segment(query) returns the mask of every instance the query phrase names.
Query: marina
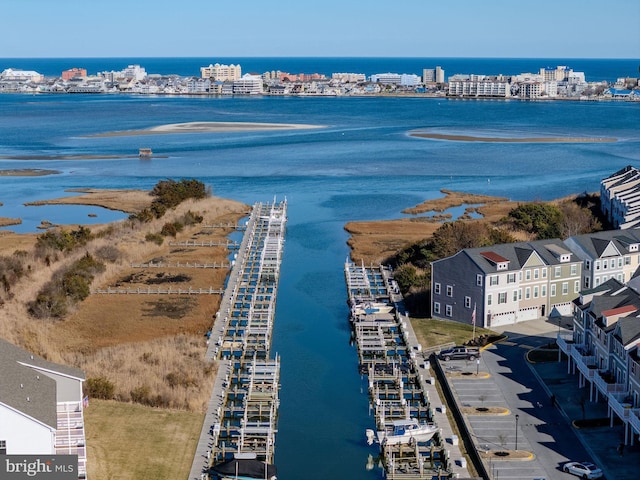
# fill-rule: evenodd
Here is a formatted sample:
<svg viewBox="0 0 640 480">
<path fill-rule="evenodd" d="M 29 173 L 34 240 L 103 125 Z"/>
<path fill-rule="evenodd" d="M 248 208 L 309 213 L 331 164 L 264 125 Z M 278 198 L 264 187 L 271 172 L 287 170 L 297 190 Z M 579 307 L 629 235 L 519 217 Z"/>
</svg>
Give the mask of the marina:
<svg viewBox="0 0 640 480">
<path fill-rule="evenodd" d="M 446 408 L 442 404 L 426 359 L 412 329 L 402 298 L 390 267 L 357 265 L 347 259 L 344 269 L 351 312 L 350 319 L 353 330 L 361 374 L 367 375 L 370 410 L 374 418 L 374 428 L 367 429 L 365 433 L 367 444 L 379 446 L 378 465 L 382 467 L 386 478 L 402 480 L 419 480 L 469 477 L 465 461 L 458 447 L 458 438 L 453 432 L 446 416 Z M 370 454 L 371 468 L 375 462 Z"/>
<path fill-rule="evenodd" d="M 219 367 L 189 479 L 220 478 L 275 478 L 274 456 L 279 402 L 279 385 L 280 357 L 271 354 L 271 339 L 286 219 L 286 201 L 271 203 L 254 205 L 225 290 L 222 301 L 209 337 L 209 343 L 206 356 L 209 361 L 217 361 Z"/>
</svg>

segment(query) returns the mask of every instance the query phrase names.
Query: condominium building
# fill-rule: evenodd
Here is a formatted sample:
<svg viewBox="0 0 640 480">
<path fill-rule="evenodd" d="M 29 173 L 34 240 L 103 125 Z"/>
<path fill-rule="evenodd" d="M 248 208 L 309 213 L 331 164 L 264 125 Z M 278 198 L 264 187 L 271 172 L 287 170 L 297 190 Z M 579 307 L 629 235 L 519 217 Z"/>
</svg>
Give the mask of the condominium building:
<svg viewBox="0 0 640 480">
<path fill-rule="evenodd" d="M 39 83 L 45 80 L 43 75 L 35 71 L 19 70 L 9 68 L 4 70 L 0 74 L 0 79 L 10 81 L 15 81 L 28 82 Z"/>
<path fill-rule="evenodd" d="M 241 66 L 232 64 L 230 65 L 225 65 L 217 63 L 215 64 L 211 64 L 207 67 L 200 67 L 201 74 L 201 78 L 208 78 L 217 81 L 233 81 L 241 79 L 242 75 Z"/>
<path fill-rule="evenodd" d="M 559 239 L 531 241 L 471 249 L 465 249 L 450 257 L 432 262 L 431 308 L 433 317 L 471 324 L 475 321 L 478 326 L 485 327 L 510 324 L 550 315 L 554 308 L 561 315 L 571 314 L 571 302 L 579 294 L 581 270 L 581 260 L 573 255 Z"/>
<path fill-rule="evenodd" d="M 81 387 L 85 377 L 81 370 L 53 363 L 36 356 L 0 338 L 0 423 L 0 455 L 5 454 L 29 455 L 50 454 L 78 455 L 78 478 L 86 478 L 86 451 L 83 412 L 85 404 Z"/>
<path fill-rule="evenodd" d="M 263 94 L 263 81 L 261 76 L 246 74 L 239 79 L 233 81 L 233 95 L 238 94 L 243 95 L 250 94 L 248 95 Z"/>
<path fill-rule="evenodd" d="M 474 97 L 497 97 L 506 98 L 511 96 L 511 86 L 507 79 L 499 77 L 487 77 L 483 75 L 457 75 L 449 78 L 448 92 L 448 96 Z"/>
<path fill-rule="evenodd" d="M 573 321 L 573 333 L 569 335 L 558 334 L 557 344 L 568 359 L 568 372 L 578 373 L 578 387 L 588 386 L 590 401 L 603 401 L 607 403 L 611 424 L 617 415 L 624 425 L 624 444 L 634 444 L 634 437 L 640 433 L 640 295 L 637 289 L 640 284 L 634 280 L 626 285 L 615 279 L 611 278 L 599 286 L 589 290 L 583 290 L 575 302 Z"/>
<path fill-rule="evenodd" d="M 625 230 L 613 230 L 573 236 L 564 241 L 567 247 L 579 258 L 583 261 L 581 289 L 588 289 L 597 287 L 609 279 L 613 278 L 623 283 L 628 282 L 640 265 L 640 228 L 633 228 Z"/>
<path fill-rule="evenodd" d="M 62 80 L 69 80 L 73 78 L 85 78 L 87 77 L 87 73 L 86 69 L 80 68 L 74 68 L 63 71 L 61 75 Z"/>
<path fill-rule="evenodd" d="M 628 165 L 602 180 L 600 186 L 600 190 L 601 210 L 611 224 L 616 228 L 625 229 L 640 226 L 640 171 L 635 167 Z"/>
<path fill-rule="evenodd" d="M 366 75 L 362 73 L 333 73 L 331 78 L 334 80 L 337 80 L 342 83 L 361 83 L 366 81 Z"/>
</svg>

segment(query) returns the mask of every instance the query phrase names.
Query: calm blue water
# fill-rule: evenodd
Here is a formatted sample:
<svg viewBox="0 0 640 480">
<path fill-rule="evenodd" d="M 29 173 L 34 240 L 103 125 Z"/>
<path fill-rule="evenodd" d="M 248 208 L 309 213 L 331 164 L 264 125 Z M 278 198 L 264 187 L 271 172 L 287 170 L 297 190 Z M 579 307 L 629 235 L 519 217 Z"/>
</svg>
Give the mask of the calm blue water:
<svg viewBox="0 0 640 480">
<path fill-rule="evenodd" d="M 115 213 L 85 207 L 23 207 L 24 202 L 62 196 L 68 188 L 150 188 L 161 179 L 197 178 L 212 186 L 215 194 L 249 203 L 286 197 L 289 201 L 289 219 L 275 325 L 274 350 L 282 357 L 282 384 L 279 429 L 276 452 L 280 479 L 298 479 L 303 469 L 307 480 L 379 478 L 380 471 L 366 472 L 367 455 L 376 451 L 364 443 L 364 430 L 374 424 L 367 408 L 366 385 L 357 372 L 357 355 L 350 342 L 342 264 L 349 253 L 344 224 L 351 220 L 399 218 L 403 209 L 439 195 L 442 188 L 509 197 L 515 200 L 551 199 L 577 192 L 598 190 L 600 179 L 618 169 L 640 161 L 640 104 L 621 103 L 539 102 L 372 98 L 185 98 L 118 96 L 54 96 L 0 95 L 0 158 L 0 169 L 25 168 L 59 169 L 62 174 L 45 177 L 0 177 L 0 217 L 22 217 L 25 224 L 13 230 L 32 231 L 42 219 L 65 223 L 87 223 L 87 213 L 96 213 L 98 223 Z M 281 132 L 213 133 L 94 138 L 89 134 L 192 121 L 237 121 L 321 124 L 324 129 Z M 470 143 L 415 139 L 406 134 L 413 129 L 492 136 L 615 137 L 616 143 L 557 144 Z M 609 68 L 627 61 L 585 61 L 594 67 L 593 75 L 614 79 L 634 72 Z M 22 160 L 20 156 L 79 155 L 88 154 L 114 155 L 114 160 Z M 408 71 L 414 59 L 394 59 L 396 67 L 381 59 L 359 59 L 380 71 Z M 510 71 L 513 60 L 473 60 L 474 72 Z M 42 71 L 89 64 L 75 60 L 67 65 L 63 60 L 35 61 L 23 66 Z M 200 66 L 200 60 L 155 59 L 157 71 L 172 72 L 177 64 Z M 93 59 L 94 70 L 119 69 L 137 59 L 111 60 Z M 318 59 L 289 59 L 291 66 L 268 67 L 309 72 Z M 139 147 L 149 147 L 164 157 L 142 162 L 136 156 Z M 561 62 L 522 60 L 520 65 L 541 66 Z M 335 70 L 358 71 L 339 58 Z M 579 70 L 578 62 L 565 62 Z"/>
</svg>

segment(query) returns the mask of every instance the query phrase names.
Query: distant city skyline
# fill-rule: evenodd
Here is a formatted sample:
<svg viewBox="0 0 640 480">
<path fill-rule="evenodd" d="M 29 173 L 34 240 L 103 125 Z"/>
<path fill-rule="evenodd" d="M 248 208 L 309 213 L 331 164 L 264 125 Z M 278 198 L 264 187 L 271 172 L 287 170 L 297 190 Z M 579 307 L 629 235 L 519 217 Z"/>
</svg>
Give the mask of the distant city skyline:
<svg viewBox="0 0 640 480">
<path fill-rule="evenodd" d="M 171 2 L 164 0 L 112 0 L 108 3 L 77 0 L 3 0 L 0 27 L 4 37 L 0 45 L 0 58 L 77 57 L 210 57 L 213 61 L 218 57 L 490 57 L 517 58 L 640 58 L 640 2 L 636 0 L 611 0 L 605 3 L 593 0 L 540 0 L 525 5 L 501 0 L 482 2 L 463 0 L 454 3 L 411 0 L 400 3 L 378 0 L 364 2 L 329 0 L 318 2 L 282 2 L 274 3 L 252 0 L 241 2 L 213 2 L 209 1 Z"/>
</svg>

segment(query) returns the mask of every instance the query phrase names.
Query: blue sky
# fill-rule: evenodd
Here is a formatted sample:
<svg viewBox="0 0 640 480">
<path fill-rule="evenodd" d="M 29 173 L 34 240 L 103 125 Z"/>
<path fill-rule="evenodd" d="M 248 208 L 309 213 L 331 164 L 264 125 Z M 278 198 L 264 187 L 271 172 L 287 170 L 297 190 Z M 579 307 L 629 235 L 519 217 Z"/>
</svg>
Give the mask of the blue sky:
<svg viewBox="0 0 640 480">
<path fill-rule="evenodd" d="M 515 2 L 511 0 L 401 0 L 279 0 L 0 0 L 0 57 L 244 57 L 259 56 L 476 57 L 587 58 L 640 58 L 640 0 L 539 0 L 532 2 Z"/>
</svg>

